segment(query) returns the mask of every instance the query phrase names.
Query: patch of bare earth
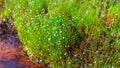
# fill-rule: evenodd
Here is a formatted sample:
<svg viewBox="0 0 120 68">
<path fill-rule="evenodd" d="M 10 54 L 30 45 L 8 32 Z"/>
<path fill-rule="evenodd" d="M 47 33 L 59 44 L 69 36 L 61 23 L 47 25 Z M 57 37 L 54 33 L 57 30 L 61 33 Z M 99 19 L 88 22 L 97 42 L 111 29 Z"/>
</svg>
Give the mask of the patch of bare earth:
<svg viewBox="0 0 120 68">
<path fill-rule="evenodd" d="M 28 55 L 22 50 L 22 45 L 18 38 L 16 28 L 7 21 L 5 21 L 3 22 L 1 18 L 0 20 L 0 68 L 48 68 L 48 67 L 41 63 L 36 63 L 30 60 Z"/>
</svg>

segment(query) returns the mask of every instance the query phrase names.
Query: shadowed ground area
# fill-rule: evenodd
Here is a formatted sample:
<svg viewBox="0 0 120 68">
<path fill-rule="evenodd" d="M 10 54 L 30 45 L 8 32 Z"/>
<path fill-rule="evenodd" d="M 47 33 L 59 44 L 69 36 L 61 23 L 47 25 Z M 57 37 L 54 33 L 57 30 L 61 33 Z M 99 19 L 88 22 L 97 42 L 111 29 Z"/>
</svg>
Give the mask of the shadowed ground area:
<svg viewBox="0 0 120 68">
<path fill-rule="evenodd" d="M 20 41 L 19 40 L 18 35 L 17 37 L 17 32 L 14 26 L 7 21 L 9 20 L 7 20 L 3 22 L 0 18 L 0 68 L 49 68 L 41 63 L 41 64 L 36 63 L 29 59 L 28 55 L 22 50 L 22 45 Z"/>
</svg>

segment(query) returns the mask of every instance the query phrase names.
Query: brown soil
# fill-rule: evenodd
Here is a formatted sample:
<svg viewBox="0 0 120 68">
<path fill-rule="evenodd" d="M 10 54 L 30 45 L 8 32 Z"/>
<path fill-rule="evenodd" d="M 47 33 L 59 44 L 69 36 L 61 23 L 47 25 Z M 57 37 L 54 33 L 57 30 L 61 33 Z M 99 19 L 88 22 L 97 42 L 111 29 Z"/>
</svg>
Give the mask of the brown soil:
<svg viewBox="0 0 120 68">
<path fill-rule="evenodd" d="M 22 50 L 22 46 L 21 42 L 20 42 L 18 37 L 17 34 L 16 27 L 15 29 L 14 25 L 11 24 L 7 21 L 9 20 L 7 20 L 3 22 L 0 18 L 0 68 L 48 68 L 48 67 L 41 63 L 36 63 L 30 60 L 27 54 Z"/>
</svg>

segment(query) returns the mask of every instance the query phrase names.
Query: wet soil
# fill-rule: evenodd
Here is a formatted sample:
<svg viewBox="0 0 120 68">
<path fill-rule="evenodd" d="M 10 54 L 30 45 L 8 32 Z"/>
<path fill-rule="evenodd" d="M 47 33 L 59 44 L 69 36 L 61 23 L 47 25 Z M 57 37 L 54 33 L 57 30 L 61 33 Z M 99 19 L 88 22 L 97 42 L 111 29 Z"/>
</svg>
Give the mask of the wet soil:
<svg viewBox="0 0 120 68">
<path fill-rule="evenodd" d="M 19 39 L 17 33 L 17 31 L 13 24 L 9 23 L 9 22 L 8 20 L 4 21 L 3 22 L 0 18 L 0 68 L 48 68 L 48 67 L 41 63 L 36 63 L 31 60 L 30 59 L 26 52 L 24 50 L 23 52 L 22 45 L 22 44 Z"/>
</svg>

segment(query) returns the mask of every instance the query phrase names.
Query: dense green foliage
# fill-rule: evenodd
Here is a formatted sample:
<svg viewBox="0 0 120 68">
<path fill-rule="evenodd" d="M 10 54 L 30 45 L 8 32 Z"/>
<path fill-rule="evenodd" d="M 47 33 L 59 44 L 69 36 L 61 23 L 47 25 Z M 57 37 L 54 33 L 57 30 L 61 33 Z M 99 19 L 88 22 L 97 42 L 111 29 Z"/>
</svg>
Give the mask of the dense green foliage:
<svg viewBox="0 0 120 68">
<path fill-rule="evenodd" d="M 38 62 L 41 61 L 46 63 L 50 63 L 50 65 L 54 68 L 62 68 L 67 67 L 65 68 L 77 67 L 75 68 L 84 67 L 99 68 L 104 67 L 102 68 L 118 67 L 120 63 L 120 53 L 119 55 L 120 47 L 120 15 L 120 11 L 119 6 L 120 8 L 120 3 L 116 1 L 116 2 L 111 0 L 107 1 L 97 0 L 49 0 L 23 0 L 25 1 L 19 0 L 6 0 L 3 13 L 2 14 L 3 18 L 12 18 L 15 20 L 13 21 L 17 28 L 19 35 L 20 39 L 24 45 L 24 49 L 26 50 L 30 57 Z"/>
</svg>

